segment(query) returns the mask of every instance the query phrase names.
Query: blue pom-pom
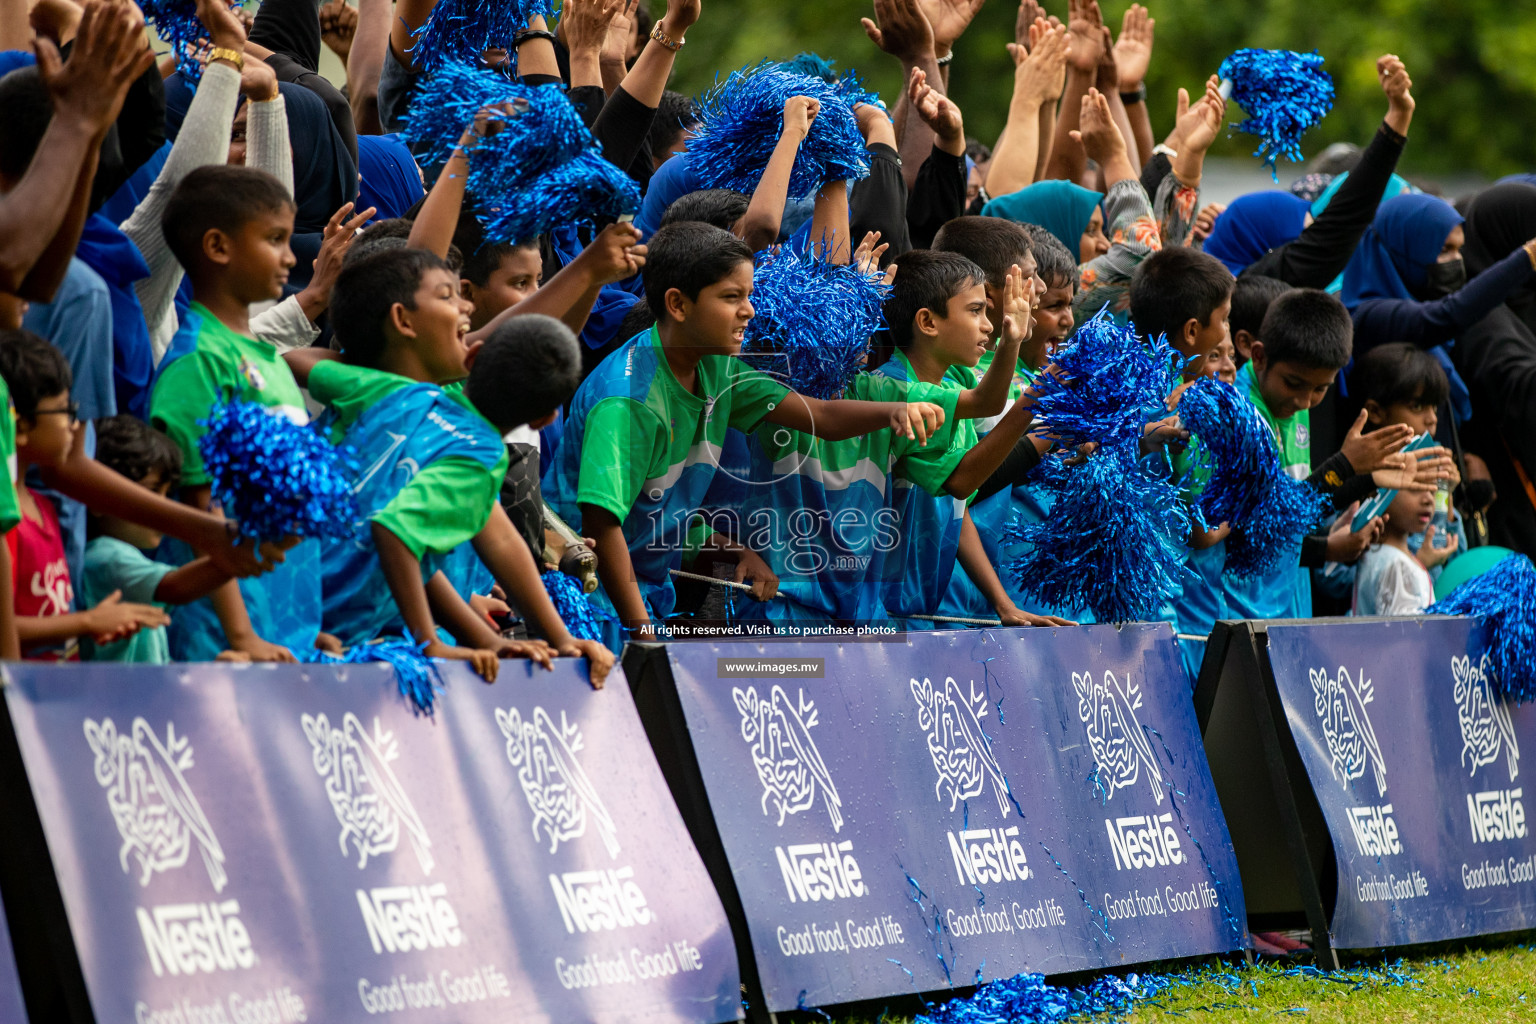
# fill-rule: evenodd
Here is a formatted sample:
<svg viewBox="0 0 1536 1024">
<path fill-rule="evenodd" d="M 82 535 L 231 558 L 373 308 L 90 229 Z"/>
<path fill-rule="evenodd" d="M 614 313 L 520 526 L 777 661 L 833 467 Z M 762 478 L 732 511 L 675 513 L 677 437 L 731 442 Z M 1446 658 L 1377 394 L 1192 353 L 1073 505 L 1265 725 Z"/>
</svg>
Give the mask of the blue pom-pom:
<svg viewBox="0 0 1536 1024">
<path fill-rule="evenodd" d="M 1165 456 L 1140 457 L 1138 435 L 1100 448 L 1082 464 L 1067 467 L 1059 456 L 1041 463 L 1042 483 L 1053 498 L 1051 515 L 1038 523 L 1016 518 L 1008 525 L 1005 546 L 1027 545 L 1027 550 L 1004 566 L 1020 589 L 1048 606 L 1090 609 L 1100 622 L 1152 621 L 1159 617 L 1163 605 L 1177 597 L 1182 588 L 1181 576 L 1191 519 L 1179 491 L 1169 477 Z"/>
<path fill-rule="evenodd" d="M 432 717 L 436 694 L 444 688 L 437 660 L 424 655 L 425 643 L 417 644 L 408 636 L 401 638 L 389 638 L 352 647 L 341 658 L 315 648 L 299 659 L 307 663 L 334 665 L 379 662 L 388 663 L 394 671 L 399 692 L 409 702 L 416 713 Z"/>
<path fill-rule="evenodd" d="M 580 585 L 573 577 L 558 571 L 542 573 L 541 579 L 557 613 L 572 636 L 578 639 L 602 641 L 602 631 L 587 597 Z"/>
<path fill-rule="evenodd" d="M 812 52 L 802 52 L 790 60 L 782 63 L 781 67 L 793 73 L 818 78 L 835 88 L 852 108 L 862 104 L 874 105 L 885 111 L 886 107 L 878 93 L 866 87 L 856 70 L 840 72 L 836 69 L 835 64 Z"/>
<path fill-rule="evenodd" d="M 641 197 L 638 185 L 629 175 L 602 157 L 595 148 L 540 176 L 518 193 L 502 193 L 476 186 L 476 176 L 472 170 L 470 184 L 479 202 L 479 213 L 488 241 L 523 241 L 548 231 L 556 225 L 588 223 L 635 214 L 640 208 Z"/>
<path fill-rule="evenodd" d="M 1428 609 L 1428 614 L 1477 616 L 1486 620 L 1490 636 L 1490 654 L 1495 677 L 1494 684 L 1505 699 L 1518 704 L 1536 698 L 1536 569 L 1525 555 L 1510 554 L 1488 571 L 1463 583 L 1444 599 Z"/>
<path fill-rule="evenodd" d="M 506 52 L 509 66 L 515 68 L 517 48 L 514 41 L 517 34 L 527 28 L 531 19 L 536 16 L 550 17 L 558 5 L 553 0 L 438 0 L 424 24 L 416 30 L 412 56 L 417 67 L 431 74 L 447 63 L 457 62 L 477 65 L 487 50 L 494 49 Z"/>
<path fill-rule="evenodd" d="M 1231 82 L 1233 98 L 1248 115 L 1235 129 L 1259 137 L 1260 143 L 1254 155 L 1262 158 L 1274 175 L 1276 160 L 1282 156 L 1293 162 L 1301 162 L 1300 138 L 1308 130 L 1318 124 L 1331 109 L 1335 98 L 1333 79 L 1322 68 L 1325 59 L 1315 52 L 1306 54 L 1283 50 L 1249 49 L 1237 50 L 1220 65 L 1219 76 Z"/>
<path fill-rule="evenodd" d="M 177 70 L 184 80 L 194 85 L 200 82 L 204 69 L 203 63 L 198 59 L 209 46 L 207 29 L 198 18 L 195 0 L 147 0 L 139 6 L 147 23 L 153 27 L 157 35 L 168 44 L 170 51 L 175 56 Z M 242 5 L 237 1 L 229 5 L 231 10 L 237 10 Z"/>
<path fill-rule="evenodd" d="M 788 246 L 757 254 L 752 299 L 756 314 L 747 326 L 742 353 L 749 361 L 768 371 L 785 370 L 792 390 L 821 400 L 839 397 L 853 376 L 865 367 L 871 336 L 883 326 L 882 306 L 890 290 L 879 272 L 865 274 L 851 264 L 833 264 L 808 252 L 794 252 Z"/>
<path fill-rule="evenodd" d="M 199 421 L 205 432 L 199 440 L 199 450 L 210 480 L 213 497 L 221 505 L 225 516 L 237 522 L 241 536 L 266 541 L 290 537 L 350 537 L 358 512 L 352 484 L 359 466 L 351 449 L 333 447 L 317 430 L 297 424 L 276 410 L 254 402 L 237 400 L 216 404 L 208 419 Z"/>
<path fill-rule="evenodd" d="M 1163 337 L 1147 343 L 1138 338 L 1133 326 L 1120 326 L 1104 310 L 1078 328 L 1070 345 L 1053 358 L 1060 375 L 1044 374 L 1036 385 L 1036 417 L 1068 448 L 1090 441 L 1109 446 L 1128 440 L 1139 442 L 1147 423 L 1168 415 L 1166 402 L 1177 381 L 1178 359 Z"/>
<path fill-rule="evenodd" d="M 799 149 L 790 177 L 788 195 L 796 200 L 809 197 L 828 181 L 861 179 L 869 174 L 865 143 L 848 99 L 822 79 L 790 71 L 780 64 L 765 62 L 734 72 L 705 96 L 700 105 L 700 122 L 689 144 L 689 164 L 703 188 L 726 188 L 751 194 L 755 189 L 781 134 L 784 105 L 789 98 L 803 95 L 820 101 L 820 111 Z"/>
<path fill-rule="evenodd" d="M 1108 1014 L 1117 1020 L 1133 1009 L 1135 1004 L 1153 999 L 1166 990 L 1187 983 L 1182 977 L 1129 974 L 1123 977 L 1111 974 L 1100 975 L 1081 987 L 1054 986 L 1045 982 L 1043 974 L 1023 973 L 980 985 L 971 996 L 930 1007 L 928 1012 L 915 1018 L 917 1024 L 1050 1024 Z"/>
</svg>

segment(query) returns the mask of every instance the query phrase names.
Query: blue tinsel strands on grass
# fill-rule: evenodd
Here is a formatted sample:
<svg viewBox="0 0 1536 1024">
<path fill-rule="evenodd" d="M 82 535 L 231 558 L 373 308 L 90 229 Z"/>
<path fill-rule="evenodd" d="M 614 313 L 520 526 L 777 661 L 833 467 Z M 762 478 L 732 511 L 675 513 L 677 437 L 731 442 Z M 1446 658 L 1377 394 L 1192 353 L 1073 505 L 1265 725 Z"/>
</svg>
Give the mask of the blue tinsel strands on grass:
<svg viewBox="0 0 1536 1024">
<path fill-rule="evenodd" d="M 1509 700 L 1521 704 L 1536 697 L 1536 569 L 1525 555 L 1512 554 L 1499 561 L 1492 569 L 1462 584 L 1443 600 L 1428 608 L 1428 614 L 1479 616 L 1487 621 L 1490 634 L 1490 653 L 1495 674 L 1494 686 Z"/>
<path fill-rule="evenodd" d="M 1058 455 L 1041 464 L 1054 504 L 1049 519 L 1032 523 L 1016 517 L 1008 526 L 1005 545 L 1028 544 L 1031 551 L 1005 566 L 1021 589 L 1043 603 L 1066 608 L 1088 607 L 1100 622 L 1154 621 L 1164 605 L 1180 593 L 1186 541 L 1192 520 L 1159 455 L 1140 457 L 1138 440 L 1123 440 L 1100 449 L 1080 465 L 1065 466 Z"/>
<path fill-rule="evenodd" d="M 257 403 L 238 400 L 216 404 L 209 418 L 198 423 L 206 429 L 198 448 L 210 478 L 213 497 L 223 508 L 225 516 L 238 522 L 241 536 L 265 541 L 291 537 L 349 537 L 358 514 L 352 484 L 359 466 L 350 449 L 334 447 L 313 428 L 298 425 L 284 415 Z"/>
<path fill-rule="evenodd" d="M 310 663 L 333 665 L 385 662 L 393 668 L 400 694 L 408 700 L 416 713 L 432 717 L 436 694 L 442 690 L 443 685 L 437 661 L 424 655 L 425 644 L 417 644 L 408 636 L 404 638 L 393 638 L 354 646 L 341 658 L 316 649 L 307 653 L 301 660 Z"/>
<path fill-rule="evenodd" d="M 700 124 L 689 144 L 689 161 L 703 188 L 729 188 L 749 194 L 755 189 L 780 136 L 785 102 L 793 96 L 806 96 L 820 101 L 820 111 L 799 149 L 788 188 L 790 199 L 806 199 L 828 181 L 861 179 L 869 174 L 865 145 L 848 100 L 837 89 L 820 78 L 793 72 L 779 64 L 767 62 L 734 72 L 705 96 L 700 105 Z"/>
<path fill-rule="evenodd" d="M 1167 416 L 1166 400 L 1176 384 L 1177 360 L 1165 339 L 1159 338 L 1149 344 L 1138 339 L 1133 326 L 1120 327 L 1103 311 L 1078 328 L 1071 345 L 1053 359 L 1062 375 L 1042 375 L 1037 385 L 1036 415 L 1066 447 L 1092 441 L 1109 446 L 1125 440 L 1139 441 L 1147 423 Z"/>
<path fill-rule="evenodd" d="M 601 629 L 580 584 L 573 577 L 561 572 L 554 571 L 541 574 L 541 579 L 557 613 L 574 638 L 589 640 L 602 640 Z"/>
<path fill-rule="evenodd" d="M 871 336 L 883 326 L 882 306 L 889 291 L 880 273 L 864 274 L 851 264 L 834 264 L 809 254 L 784 247 L 757 254 L 752 301 L 757 314 L 746 328 L 743 355 L 756 365 L 752 356 L 775 356 L 764 368 L 772 371 L 787 366 L 791 389 L 821 400 L 839 397 L 853 376 L 863 368 Z"/>
<path fill-rule="evenodd" d="M 1308 130 L 1318 124 L 1331 109 L 1336 94 L 1331 77 L 1321 68 L 1325 58 L 1314 52 L 1306 54 L 1282 50 L 1240 49 L 1224 60 L 1219 69 L 1220 77 L 1232 83 L 1232 97 L 1249 116 L 1235 127 L 1239 131 L 1257 136 L 1261 141 L 1254 155 L 1262 158 L 1274 175 L 1276 160 L 1282 156 L 1293 162 L 1301 162 L 1300 138 Z"/>
<path fill-rule="evenodd" d="M 972 996 L 936 1006 L 915 1019 L 920 1024 L 1047 1024 L 1104 1013 L 1124 1014 L 1132 1009 L 1135 1003 L 1152 999 L 1167 989 L 1183 982 L 1177 978 L 1131 974 L 1124 977 L 1105 975 L 1078 989 L 1048 985 L 1041 974 L 1020 974 L 981 985 Z"/>
<path fill-rule="evenodd" d="M 450 61 L 478 64 L 484 51 L 494 48 L 505 51 L 510 65 L 516 67 L 515 35 L 526 28 L 534 16 L 551 17 L 557 5 L 553 0 L 441 0 L 433 8 L 429 18 L 415 33 L 415 42 L 411 52 L 416 66 L 431 74 Z"/>
</svg>

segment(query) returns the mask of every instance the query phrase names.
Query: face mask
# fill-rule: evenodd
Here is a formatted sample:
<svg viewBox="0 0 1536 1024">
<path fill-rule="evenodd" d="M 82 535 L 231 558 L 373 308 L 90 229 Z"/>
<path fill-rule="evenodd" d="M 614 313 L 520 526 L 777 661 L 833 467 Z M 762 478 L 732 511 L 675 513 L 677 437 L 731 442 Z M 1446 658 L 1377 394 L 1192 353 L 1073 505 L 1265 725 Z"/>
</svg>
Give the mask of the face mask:
<svg viewBox="0 0 1536 1024">
<path fill-rule="evenodd" d="M 1461 257 L 1451 260 L 1434 263 L 1426 271 L 1425 292 L 1431 297 L 1440 297 L 1449 295 L 1457 291 L 1465 285 L 1467 281 L 1465 265 Z"/>
</svg>

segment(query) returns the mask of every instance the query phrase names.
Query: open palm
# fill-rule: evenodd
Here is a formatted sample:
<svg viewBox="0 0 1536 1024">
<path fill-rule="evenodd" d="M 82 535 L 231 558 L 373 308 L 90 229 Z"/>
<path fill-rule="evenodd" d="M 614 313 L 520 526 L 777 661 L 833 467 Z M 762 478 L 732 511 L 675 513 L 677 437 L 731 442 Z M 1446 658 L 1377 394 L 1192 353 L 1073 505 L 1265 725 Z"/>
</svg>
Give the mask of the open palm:
<svg viewBox="0 0 1536 1024">
<path fill-rule="evenodd" d="M 937 50 L 947 51 L 964 32 L 984 4 L 986 0 L 919 0 L 920 8 L 932 27 Z"/>
</svg>

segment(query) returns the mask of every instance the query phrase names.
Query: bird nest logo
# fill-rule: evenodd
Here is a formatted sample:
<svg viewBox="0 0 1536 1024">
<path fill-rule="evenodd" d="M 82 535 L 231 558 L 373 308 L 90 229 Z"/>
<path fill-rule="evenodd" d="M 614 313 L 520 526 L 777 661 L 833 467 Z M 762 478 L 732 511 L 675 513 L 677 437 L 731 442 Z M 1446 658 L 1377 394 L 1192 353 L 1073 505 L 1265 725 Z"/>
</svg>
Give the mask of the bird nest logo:
<svg viewBox="0 0 1536 1024">
<path fill-rule="evenodd" d="M 83 721 L 84 734 L 93 753 L 95 779 L 106 790 L 109 807 L 121 837 L 120 862 L 125 873 L 130 873 L 130 857 L 137 862 L 140 886 L 147 886 L 152 876 L 184 866 L 195 842 L 216 892 L 222 891 L 227 881 L 222 848 L 183 774 L 193 766 L 193 752 L 187 737 L 177 737 L 173 723 L 167 723 L 164 742 L 141 716 L 134 718 L 129 734 L 120 734 L 112 718 Z"/>
<path fill-rule="evenodd" d="M 1101 803 L 1107 803 L 1117 791 L 1129 788 L 1137 782 L 1143 771 L 1156 803 L 1160 805 L 1164 797 L 1163 772 L 1136 712 L 1143 704 L 1140 686 L 1127 678 L 1123 685 L 1113 672 L 1105 671 L 1101 683 L 1094 680 L 1092 673 L 1073 673 L 1073 686 L 1078 695 L 1078 715 L 1085 727 L 1095 765 L 1092 780 L 1101 793 Z"/>
<path fill-rule="evenodd" d="M 396 851 L 403 831 L 408 837 L 423 872 L 430 874 L 434 864 L 430 841 L 423 823 L 390 765 L 399 757 L 398 745 L 391 731 L 384 731 L 376 717 L 370 733 L 353 712 L 346 712 L 339 727 L 333 727 L 325 714 L 301 716 L 301 726 L 312 748 L 312 767 L 324 779 L 325 791 L 341 829 L 338 840 L 343 856 L 356 856 L 358 869 L 366 868 L 369 858 Z"/>
<path fill-rule="evenodd" d="M 743 739 L 749 743 L 754 766 L 764 789 L 761 805 L 765 814 L 777 813 L 777 824 L 782 826 L 786 817 L 809 809 L 820 794 L 835 832 L 840 831 L 843 820 L 840 797 L 810 732 L 818 723 L 818 714 L 813 701 L 807 699 L 802 689 L 792 703 L 781 686 L 774 685 L 767 699 L 760 697 L 755 687 L 733 688 L 733 699 L 741 718 L 740 729 Z"/>
<path fill-rule="evenodd" d="M 548 840 L 550 854 L 556 852 L 560 843 L 583 836 L 590 821 L 611 857 L 616 857 L 620 850 L 613 819 L 576 755 L 585 748 L 577 723 L 569 721 L 562 710 L 558 727 L 543 707 L 535 707 L 531 719 L 526 721 L 516 707 L 495 712 L 496 721 L 506 740 L 506 754 L 511 765 L 518 770 L 518 779 L 533 815 L 532 830 L 535 840 Z"/>
<path fill-rule="evenodd" d="M 1503 753 L 1507 762 L 1509 779 L 1512 783 L 1518 776 L 1519 750 L 1509 709 L 1496 693 L 1494 669 L 1485 654 L 1475 667 L 1468 656 L 1452 658 L 1453 694 L 1457 703 L 1457 716 L 1463 745 L 1461 763 L 1469 769 L 1469 776 L 1475 776 L 1480 767 L 1491 764 Z"/>
<path fill-rule="evenodd" d="M 1358 682 L 1341 666 L 1334 677 L 1321 669 L 1311 669 L 1309 675 L 1314 697 L 1314 709 L 1320 720 L 1322 732 L 1330 753 L 1332 773 L 1348 791 L 1352 779 L 1363 778 L 1367 769 L 1371 770 L 1379 795 L 1386 796 L 1387 784 L 1385 762 L 1366 708 L 1374 699 L 1373 683 L 1361 673 Z"/>
<path fill-rule="evenodd" d="M 990 784 L 1000 812 L 1008 814 L 1008 784 L 979 721 L 989 713 L 985 692 L 978 693 L 972 680 L 968 693 L 962 690 L 956 680 L 949 676 L 942 685 L 935 685 L 928 679 L 910 679 L 911 692 L 918 706 L 917 725 L 925 731 L 928 749 L 938 777 L 935 788 L 936 797 L 941 803 L 947 790 L 951 812 L 962 801 L 979 796 Z"/>
</svg>

